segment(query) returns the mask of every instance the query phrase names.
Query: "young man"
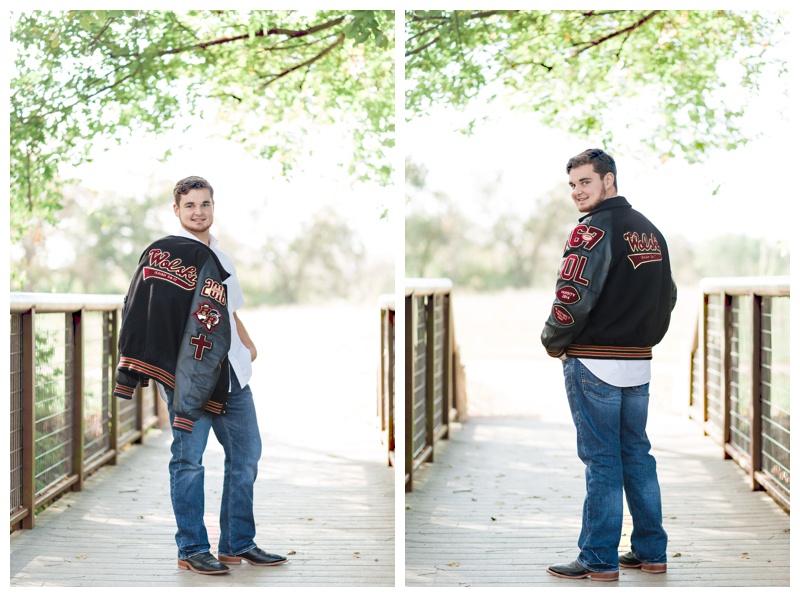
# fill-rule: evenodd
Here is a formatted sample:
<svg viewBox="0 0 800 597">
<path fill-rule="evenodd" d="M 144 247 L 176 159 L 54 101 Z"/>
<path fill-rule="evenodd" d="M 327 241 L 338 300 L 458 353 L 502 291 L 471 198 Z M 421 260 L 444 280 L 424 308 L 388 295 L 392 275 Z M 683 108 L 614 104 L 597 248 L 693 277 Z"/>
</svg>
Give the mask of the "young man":
<svg viewBox="0 0 800 597">
<path fill-rule="evenodd" d="M 231 571 L 226 564 L 277 565 L 286 562 L 285 557 L 262 551 L 254 541 L 253 489 L 261 453 L 261 440 L 249 381 L 257 349 L 236 312 L 245 302 L 232 259 L 218 247 L 218 241 L 210 232 L 214 217 L 213 188 L 205 179 L 193 176 L 179 181 L 174 188 L 174 212 L 181 225 L 178 233 L 155 242 L 144 252 L 128 293 L 120 334 L 120 362 L 116 394 L 128 398 L 137 383 L 146 384 L 149 378 L 156 379 L 168 406 L 173 437 L 169 467 L 171 498 L 177 526 L 178 567 L 202 574 L 221 574 Z M 204 469 L 201 460 L 212 428 L 225 453 L 223 490 L 220 514 L 219 560 L 211 554 L 204 519 Z"/>
<path fill-rule="evenodd" d="M 550 566 L 547 572 L 561 578 L 588 578 L 601 581 L 618 580 L 619 566 L 657 573 L 666 571 L 667 535 L 662 526 L 661 499 L 655 463 L 645 429 L 647 417 L 652 349 L 665 335 L 678 294 L 671 275 L 667 244 L 657 228 L 618 194 L 615 160 L 601 149 L 589 149 L 569 160 L 566 168 L 575 205 L 582 216 L 567 240 L 554 302 L 540 338 L 549 355 L 562 360 L 567 395 L 577 434 L 577 454 L 585 465 L 586 489 L 578 558 L 571 563 Z M 618 555 L 623 515 L 623 489 L 633 521 L 630 553 Z"/>
</svg>

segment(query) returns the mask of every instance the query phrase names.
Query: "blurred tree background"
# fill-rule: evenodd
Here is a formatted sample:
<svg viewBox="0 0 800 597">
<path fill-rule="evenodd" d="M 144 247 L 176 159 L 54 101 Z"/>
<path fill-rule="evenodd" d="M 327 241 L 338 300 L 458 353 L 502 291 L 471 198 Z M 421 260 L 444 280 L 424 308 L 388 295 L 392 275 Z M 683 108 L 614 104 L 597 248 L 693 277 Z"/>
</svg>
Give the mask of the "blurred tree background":
<svg viewBox="0 0 800 597">
<path fill-rule="evenodd" d="M 776 119 L 789 110 L 785 13 L 764 11 L 610 10 L 526 11 L 506 10 L 410 11 L 405 13 L 406 118 L 420 132 L 447 118 L 463 135 L 463 142 L 433 135 L 415 144 L 413 133 L 406 157 L 406 275 L 452 278 L 460 287 L 481 290 L 553 286 L 565 239 L 579 217 L 569 197 L 564 166 L 569 157 L 588 147 L 604 147 L 619 161 L 639 161 L 643 177 L 652 176 L 646 194 L 632 193 L 631 202 L 662 227 L 651 202 L 664 203 L 663 178 L 652 174 L 677 162 L 697 168 L 742 149 L 767 134 L 764 101 Z M 746 212 L 734 228 L 709 220 L 707 236 L 673 230 L 667 235 L 676 277 L 685 285 L 707 276 L 789 275 L 789 233 L 776 219 L 776 233 L 764 238 L 749 230 Z M 666 196 L 687 223 L 699 217 L 688 206 L 704 201 L 715 206 L 721 217 L 747 195 L 735 175 L 717 182 L 711 190 L 693 183 L 697 178 L 666 181 L 682 199 Z M 552 163 L 539 129 L 547 127 L 571 143 L 569 150 Z M 492 135 L 509 113 L 531 115 L 511 136 Z M 622 169 L 620 195 L 631 191 L 634 176 L 629 167 Z M 759 198 L 759 214 L 769 210 L 776 197 L 768 192 Z M 706 182 L 720 175 L 714 166 L 705 171 Z M 445 163 L 447 159 L 467 161 L 460 170 Z M 763 97 L 767 82 L 780 94 Z M 522 200 L 503 202 L 512 193 Z M 461 173 L 448 180 L 443 171 Z M 521 153 L 529 156 L 528 164 L 516 157 Z M 495 158 L 497 154 L 508 156 L 505 164 Z M 440 141 L 434 152 L 427 147 Z M 516 175 L 524 167 L 528 176 Z"/>
<path fill-rule="evenodd" d="M 530 209 L 524 213 L 519 210 L 480 209 L 480 217 L 470 217 L 459 210 L 458 203 L 441 189 L 431 189 L 426 186 L 425 168 L 419 164 L 406 162 L 406 275 L 410 277 L 443 277 L 452 279 L 461 288 L 480 291 L 514 288 L 549 288 L 554 284 L 565 241 L 577 222 L 578 215 L 563 185 L 558 185 L 538 196 L 532 195 Z M 674 276 L 682 285 L 695 285 L 702 277 L 781 275 L 789 275 L 790 249 L 788 241 L 771 238 L 757 238 L 741 233 L 730 233 L 702 240 L 692 240 L 680 234 L 668 236 L 668 240 Z M 492 205 L 494 186 L 488 184 L 482 191 L 485 209 Z"/>
<path fill-rule="evenodd" d="M 609 124 L 620 111 L 626 116 L 625 128 L 635 128 L 639 141 L 660 156 L 702 160 L 711 148 L 733 149 L 749 141 L 752 135 L 741 126 L 749 99 L 758 94 L 761 76 L 774 65 L 786 73 L 786 59 L 770 51 L 787 36 L 783 14 L 776 12 L 717 10 L 637 10 L 535 11 L 503 10 L 419 11 L 406 11 L 406 106 L 410 119 L 422 116 L 439 104 L 463 109 L 475 100 L 491 104 L 501 97 L 510 108 L 535 111 L 543 123 L 575 135 L 598 138 L 604 146 L 614 145 L 614 128 Z M 748 93 L 729 93 L 725 70 L 732 69 Z"/>
<path fill-rule="evenodd" d="M 249 204 L 259 205 L 267 176 L 290 181 L 299 165 L 321 160 L 315 134 L 330 129 L 338 136 L 337 155 L 318 169 L 338 169 L 330 200 L 349 189 L 385 187 L 391 184 L 394 137 L 394 11 L 196 10 L 183 12 L 136 10 L 58 11 L 11 12 L 11 47 L 14 61 L 10 81 L 10 191 L 11 291 L 125 292 L 142 248 L 175 228 L 171 212 L 173 180 L 150 179 L 135 189 L 94 190 L 69 174 L 98 159 L 99 155 L 147 136 L 164 140 L 158 157 L 167 162 L 182 147 L 167 137 L 172 130 L 187 133 L 201 126 L 221 142 L 232 143 L 265 166 L 253 182 Z M 292 302 L 314 300 L 331 293 L 340 296 L 380 293 L 393 286 L 393 263 L 367 255 L 358 225 L 324 204 L 299 216 L 301 224 L 252 236 L 214 229 L 249 281 L 255 302 Z M 363 209 L 379 219 L 386 206 L 364 204 Z M 362 279 L 374 267 L 377 278 L 371 282 Z M 316 172 L 299 171 L 299 176 L 323 178 Z M 304 202 L 297 192 L 290 200 Z"/>
</svg>

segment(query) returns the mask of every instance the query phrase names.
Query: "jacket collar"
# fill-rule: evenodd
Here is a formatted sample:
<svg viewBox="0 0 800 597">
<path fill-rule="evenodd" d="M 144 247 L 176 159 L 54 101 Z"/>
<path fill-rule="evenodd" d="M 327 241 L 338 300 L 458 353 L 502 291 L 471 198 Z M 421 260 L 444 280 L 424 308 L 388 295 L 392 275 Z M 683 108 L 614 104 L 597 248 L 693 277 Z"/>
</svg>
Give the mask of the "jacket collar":
<svg viewBox="0 0 800 597">
<path fill-rule="evenodd" d="M 625 197 L 617 195 L 601 202 L 597 207 L 587 214 L 578 219 L 582 222 L 584 219 L 592 216 L 604 210 L 623 207 L 631 208 L 632 207 Z"/>
</svg>

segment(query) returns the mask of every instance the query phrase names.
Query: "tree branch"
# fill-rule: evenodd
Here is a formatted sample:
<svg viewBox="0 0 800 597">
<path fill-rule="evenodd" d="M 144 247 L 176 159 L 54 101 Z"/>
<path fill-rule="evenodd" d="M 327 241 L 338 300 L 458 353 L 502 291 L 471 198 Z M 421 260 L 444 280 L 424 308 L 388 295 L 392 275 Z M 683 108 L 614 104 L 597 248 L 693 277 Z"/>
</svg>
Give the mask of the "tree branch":
<svg viewBox="0 0 800 597">
<path fill-rule="evenodd" d="M 504 57 L 505 62 L 507 63 L 508 67 L 513 69 L 518 66 L 525 65 L 540 66 L 546 69 L 549 73 L 553 68 L 552 66 L 549 66 L 541 62 L 529 61 L 511 61 Z"/>
<path fill-rule="evenodd" d="M 267 35 L 285 35 L 292 38 L 302 37 L 308 35 L 333 27 L 343 22 L 345 17 L 343 16 L 338 18 L 305 30 L 293 30 L 274 28 L 267 31 Z"/>
<path fill-rule="evenodd" d="M 458 54 L 462 63 L 466 68 L 466 65 L 464 61 L 463 44 L 461 36 L 459 20 L 458 11 L 453 11 L 453 17 L 455 25 L 457 38 L 458 48 Z"/>
<path fill-rule="evenodd" d="M 462 44 L 460 30 L 460 20 L 457 11 L 453 11 L 453 16 L 417 17 L 412 14 L 412 20 L 419 22 L 429 22 L 438 21 L 438 23 L 407 38 L 411 40 L 416 38 L 440 27 L 443 22 L 454 22 L 456 30 L 459 47 L 459 55 L 463 58 Z M 513 11 L 501 10 L 493 10 L 474 13 L 466 17 L 466 20 L 483 19 L 500 14 L 504 14 Z M 420 53 L 441 39 L 441 34 L 431 41 L 405 53 L 406 57 Z"/>
<path fill-rule="evenodd" d="M 419 53 L 423 51 L 427 48 L 434 44 L 441 39 L 441 35 L 438 35 L 431 41 L 413 50 L 407 51 L 405 54 L 406 57 Z"/>
<path fill-rule="evenodd" d="M 276 35 L 282 35 L 292 38 L 298 38 L 313 34 L 335 26 L 343 22 L 346 17 L 343 16 L 309 28 L 304 30 L 295 30 L 276 28 L 265 30 L 263 28 L 253 34 L 252 37 L 262 37 Z M 178 54 L 191 51 L 198 49 L 204 50 L 213 46 L 240 41 L 251 38 L 250 33 L 237 36 L 218 39 L 161 51 L 155 54 L 157 56 L 164 56 Z M 133 54 L 111 54 L 111 58 L 137 58 L 141 57 L 141 53 Z"/>
<path fill-rule="evenodd" d="M 517 12 L 519 11 L 501 10 L 492 10 L 490 11 L 476 12 L 467 17 L 467 20 L 480 19 L 499 14 L 503 14 L 511 12 Z M 447 21 L 451 20 L 451 17 L 446 15 L 421 17 L 412 13 L 411 18 L 412 21 L 420 22 L 431 21 Z"/>
<path fill-rule="evenodd" d="M 345 39 L 345 35 L 342 31 L 337 37 L 335 41 L 321 52 L 315 56 L 278 74 L 271 76 L 261 87 L 262 90 L 275 81 L 303 67 L 309 66 L 323 57 L 333 50 L 337 46 L 341 44 Z"/>
<path fill-rule="evenodd" d="M 407 40 L 408 41 L 412 40 L 423 35 L 428 33 L 429 32 L 439 28 L 440 24 L 435 24 L 422 31 L 420 31 L 410 36 Z"/>
<path fill-rule="evenodd" d="M 576 48 L 583 46 L 573 52 L 572 58 L 576 57 L 583 52 L 593 47 L 595 47 L 605 42 L 618 36 L 632 31 L 640 27 L 657 15 L 662 10 L 654 10 L 636 22 L 623 29 L 615 31 L 608 35 L 596 40 L 585 42 L 580 42 L 572 45 Z"/>
</svg>

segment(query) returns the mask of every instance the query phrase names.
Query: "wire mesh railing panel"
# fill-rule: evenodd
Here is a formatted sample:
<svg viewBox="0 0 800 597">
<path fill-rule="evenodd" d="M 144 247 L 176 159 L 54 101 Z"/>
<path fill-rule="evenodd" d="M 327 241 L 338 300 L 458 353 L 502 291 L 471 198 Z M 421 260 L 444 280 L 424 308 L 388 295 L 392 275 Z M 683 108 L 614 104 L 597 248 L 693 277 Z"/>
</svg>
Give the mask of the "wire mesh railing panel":
<svg viewBox="0 0 800 597">
<path fill-rule="evenodd" d="M 156 382 L 152 381 L 151 387 L 143 389 L 142 411 L 145 418 L 156 416 L 157 402 L 161 399 L 158 390 Z"/>
<path fill-rule="evenodd" d="M 691 390 L 690 401 L 690 406 L 691 416 L 698 420 L 704 420 L 703 408 L 704 404 L 703 377 L 703 353 L 699 350 L 694 350 L 692 357 Z"/>
<path fill-rule="evenodd" d="M 753 322 L 753 300 L 750 295 L 731 296 L 731 320 L 732 328 L 730 350 L 729 401 L 729 443 L 743 455 L 749 455 L 752 435 L 751 422 L 752 412 Z"/>
<path fill-rule="evenodd" d="M 23 482 L 22 478 L 23 462 L 23 390 L 22 386 L 23 366 L 23 348 L 22 315 L 11 315 L 10 322 L 10 513 L 14 513 L 22 507 L 23 503 L 22 498 Z"/>
<path fill-rule="evenodd" d="M 121 415 L 117 438 L 112 438 L 112 407 L 117 330 L 124 297 L 116 295 L 88 295 L 41 293 L 10 293 L 10 498 L 12 530 L 34 528 L 37 509 L 45 507 L 65 491 L 79 490 L 86 476 L 112 459 L 118 446 L 140 438 L 147 427 L 161 424 L 156 394 L 151 389 L 141 394 L 145 410 L 151 415 L 143 419 L 139 414 L 137 400 L 125 400 L 120 403 Z"/>
<path fill-rule="evenodd" d="M 790 491 L 790 297 L 768 297 L 763 300 L 762 310 L 761 363 L 761 406 L 762 444 L 760 468 L 784 494 L 788 500 Z"/>
<path fill-rule="evenodd" d="M 414 358 L 413 399 L 413 433 L 412 437 L 413 457 L 415 458 L 421 454 L 427 445 L 427 432 L 426 425 L 427 415 L 426 406 L 427 376 L 426 327 L 427 323 L 426 310 L 426 301 L 428 297 L 420 296 L 415 296 L 412 301 L 414 312 L 414 321 L 413 352 Z"/>
<path fill-rule="evenodd" d="M 723 344 L 724 338 L 724 299 L 722 295 L 709 295 L 707 301 L 706 330 L 706 392 L 707 406 L 706 421 L 713 427 L 713 431 L 721 440 L 723 424 L 722 422 L 723 416 L 724 390 L 722 382 L 722 374 L 724 366 Z"/>
<path fill-rule="evenodd" d="M 88 312 L 83 315 L 84 385 L 84 460 L 89 461 L 96 456 L 107 451 L 111 447 L 109 396 L 109 355 L 108 351 L 110 336 L 107 324 L 107 314 L 103 312 Z"/>
<path fill-rule="evenodd" d="M 73 412 L 73 369 L 74 347 L 71 317 L 61 313 L 36 315 L 35 327 L 36 356 L 35 415 L 35 492 L 40 493 L 63 478 L 73 473 L 73 442 L 72 438 Z"/>
<path fill-rule="evenodd" d="M 130 400 L 114 397 L 117 401 L 118 430 L 117 435 L 121 438 L 137 433 L 138 409 L 136 400 Z M 156 383 L 151 380 L 150 385 Z"/>
<path fill-rule="evenodd" d="M 446 331 L 444 319 L 444 297 L 440 295 L 434 295 L 434 336 L 432 344 L 433 354 L 433 378 L 434 382 L 433 389 L 434 427 L 434 432 L 438 433 L 447 423 L 447 414 L 444 400 L 446 399 L 444 369 Z"/>
</svg>

